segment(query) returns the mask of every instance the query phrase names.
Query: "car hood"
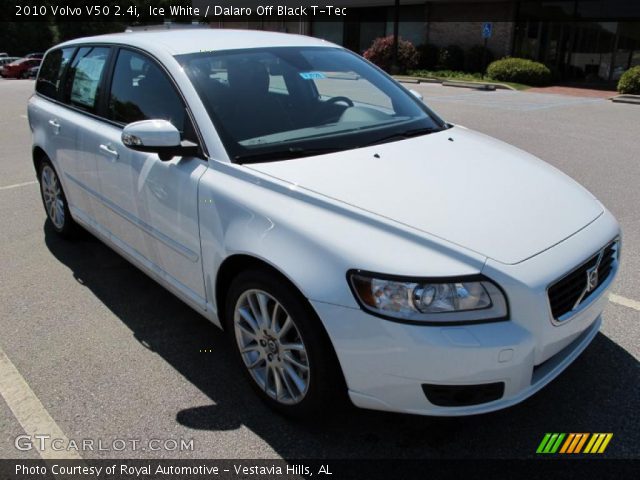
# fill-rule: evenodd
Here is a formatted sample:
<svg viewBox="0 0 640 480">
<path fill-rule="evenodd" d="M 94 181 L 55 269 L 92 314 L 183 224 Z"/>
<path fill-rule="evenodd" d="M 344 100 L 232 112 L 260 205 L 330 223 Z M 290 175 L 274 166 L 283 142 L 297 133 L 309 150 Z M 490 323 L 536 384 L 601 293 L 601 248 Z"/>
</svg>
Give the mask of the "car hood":
<svg viewBox="0 0 640 480">
<path fill-rule="evenodd" d="M 560 171 L 525 152 L 488 136 L 458 126 L 441 132 L 410 139 L 325 155 L 283 161 L 246 165 L 250 168 L 316 193 L 378 215 L 448 241 L 506 264 L 518 263 L 539 253 L 562 241 L 583 228 L 603 213 L 603 207 L 589 192 Z"/>
</svg>

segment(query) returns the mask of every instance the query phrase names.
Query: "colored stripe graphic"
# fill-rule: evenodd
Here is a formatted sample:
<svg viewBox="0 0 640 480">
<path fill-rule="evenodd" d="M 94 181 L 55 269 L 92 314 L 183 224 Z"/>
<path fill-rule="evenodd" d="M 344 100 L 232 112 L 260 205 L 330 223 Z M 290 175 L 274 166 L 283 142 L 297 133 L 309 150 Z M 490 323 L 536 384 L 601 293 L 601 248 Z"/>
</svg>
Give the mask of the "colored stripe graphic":
<svg viewBox="0 0 640 480">
<path fill-rule="evenodd" d="M 567 439 L 563 445 L 559 453 L 563 454 L 566 453 L 566 452 L 568 448 L 571 444 L 576 434 L 574 433 L 570 433 Z"/>
<path fill-rule="evenodd" d="M 593 446 L 596 440 L 598 435 L 597 434 L 593 434 L 585 449 L 585 453 L 590 453 Z"/>
<path fill-rule="evenodd" d="M 562 442 L 566 434 L 564 433 L 547 433 L 538 447 L 536 453 L 552 454 L 556 453 Z"/>
<path fill-rule="evenodd" d="M 583 433 L 582 436 L 573 453 L 577 454 L 580 453 L 589 435 L 588 433 Z"/>
<path fill-rule="evenodd" d="M 546 444 L 551 436 L 551 434 L 550 433 L 546 433 L 538 447 L 536 451 L 537 454 L 543 453 L 544 448 Z"/>
<path fill-rule="evenodd" d="M 546 433 L 543 438 L 536 451 L 539 454 L 553 454 L 557 453 L 564 454 L 600 454 L 604 452 L 613 436 L 613 433 L 571 433 L 567 434 L 563 433 Z"/>
<path fill-rule="evenodd" d="M 556 453 L 561 443 L 565 436 L 565 433 L 560 433 L 558 436 L 556 441 L 552 448 L 551 447 L 550 453 Z"/>
<path fill-rule="evenodd" d="M 597 453 L 599 454 L 604 452 L 610 441 L 613 435 L 612 433 L 596 433 L 598 434 L 593 434 L 592 438 L 586 448 L 584 453 L 596 454 Z"/>
<path fill-rule="evenodd" d="M 613 434 L 611 433 L 607 433 L 605 439 L 601 445 L 599 450 L 600 451 L 596 452 L 600 454 L 604 452 L 607 447 L 613 436 Z"/>
</svg>

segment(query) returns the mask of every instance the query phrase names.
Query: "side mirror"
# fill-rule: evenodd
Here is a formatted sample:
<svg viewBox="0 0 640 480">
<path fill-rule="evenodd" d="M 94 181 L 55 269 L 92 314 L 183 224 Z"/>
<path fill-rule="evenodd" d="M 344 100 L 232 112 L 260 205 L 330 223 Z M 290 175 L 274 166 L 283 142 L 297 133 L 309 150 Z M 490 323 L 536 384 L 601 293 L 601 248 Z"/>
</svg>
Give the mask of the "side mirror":
<svg viewBox="0 0 640 480">
<path fill-rule="evenodd" d="M 412 95 L 418 99 L 418 100 L 423 101 L 423 96 L 418 92 L 416 90 L 410 89 L 409 91 Z"/>
<path fill-rule="evenodd" d="M 199 152 L 198 146 L 192 142 L 182 141 L 180 133 L 172 123 L 166 120 L 158 119 L 146 120 L 131 123 L 125 126 L 121 135 L 122 143 L 127 147 L 133 150 L 144 152 L 157 153 L 161 161 L 166 161 L 170 160 L 175 156 L 196 156 Z"/>
</svg>

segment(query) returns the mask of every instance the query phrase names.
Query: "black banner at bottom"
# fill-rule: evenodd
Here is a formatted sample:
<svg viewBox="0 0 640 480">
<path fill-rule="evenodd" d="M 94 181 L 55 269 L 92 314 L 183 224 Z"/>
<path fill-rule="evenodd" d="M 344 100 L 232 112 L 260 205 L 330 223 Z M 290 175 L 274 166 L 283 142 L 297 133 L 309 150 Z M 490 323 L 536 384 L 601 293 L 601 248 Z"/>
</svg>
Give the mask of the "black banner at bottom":
<svg viewBox="0 0 640 480">
<path fill-rule="evenodd" d="M 640 459 L 587 459 L 583 458 L 567 459 L 534 458 L 521 460 L 374 460 L 253 460 L 249 459 L 199 460 L 144 460 L 140 459 L 60 460 L 0 460 L 0 480 L 116 479 L 129 480 L 218 479 L 222 480 L 253 479 L 279 479 L 286 480 L 314 478 L 331 480 L 361 478 L 372 479 L 458 479 L 462 478 L 477 479 L 529 479 L 614 478 L 618 480 L 636 478 L 640 472 Z"/>
</svg>

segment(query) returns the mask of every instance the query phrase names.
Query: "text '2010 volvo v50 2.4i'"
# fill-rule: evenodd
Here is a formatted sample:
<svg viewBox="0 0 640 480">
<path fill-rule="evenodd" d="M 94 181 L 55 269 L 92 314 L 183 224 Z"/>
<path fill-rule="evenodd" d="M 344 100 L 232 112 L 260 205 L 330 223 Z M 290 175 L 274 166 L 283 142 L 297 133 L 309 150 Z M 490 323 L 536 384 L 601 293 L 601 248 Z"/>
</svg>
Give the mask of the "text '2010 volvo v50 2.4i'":
<svg viewBox="0 0 640 480">
<path fill-rule="evenodd" d="M 615 218 L 587 191 L 559 171 L 521 150 L 439 118 L 418 97 L 362 58 L 338 46 L 314 38 L 273 33 L 224 30 L 187 30 L 110 35 L 72 40 L 46 53 L 28 109 L 33 138 L 33 157 L 49 222 L 60 235 L 69 236 L 81 225 L 229 334 L 243 371 L 259 395 L 274 408 L 294 416 L 311 415 L 341 396 L 364 408 L 433 415 L 463 415 L 496 410 L 520 402 L 550 382 L 584 350 L 598 332 L 607 293 L 619 266 L 620 230 Z"/>
</svg>

